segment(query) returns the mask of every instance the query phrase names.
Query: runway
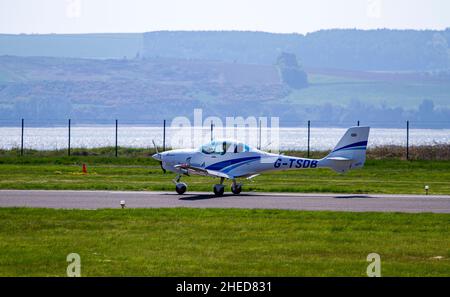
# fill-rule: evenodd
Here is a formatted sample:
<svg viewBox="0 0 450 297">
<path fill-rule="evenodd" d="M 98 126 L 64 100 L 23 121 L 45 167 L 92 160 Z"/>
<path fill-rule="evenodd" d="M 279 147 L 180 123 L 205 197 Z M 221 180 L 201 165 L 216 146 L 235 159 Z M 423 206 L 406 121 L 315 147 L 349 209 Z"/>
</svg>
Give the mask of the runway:
<svg viewBox="0 0 450 297">
<path fill-rule="evenodd" d="M 450 196 L 426 195 L 339 194 L 314 194 L 292 193 L 246 193 L 236 196 L 231 194 L 216 198 L 213 194 L 194 192 L 180 196 L 172 192 L 134 192 L 112 191 L 55 191 L 33 190 L 0 190 L 0 207 L 29 207 L 48 208 L 81 209 L 120 208 L 120 201 L 124 200 L 127 208 L 167 208 L 179 207 L 202 208 L 231 208 L 309 210 L 323 210 L 365 212 L 371 211 L 382 212 L 401 212 L 416 213 L 421 212 L 450 213 Z"/>
</svg>

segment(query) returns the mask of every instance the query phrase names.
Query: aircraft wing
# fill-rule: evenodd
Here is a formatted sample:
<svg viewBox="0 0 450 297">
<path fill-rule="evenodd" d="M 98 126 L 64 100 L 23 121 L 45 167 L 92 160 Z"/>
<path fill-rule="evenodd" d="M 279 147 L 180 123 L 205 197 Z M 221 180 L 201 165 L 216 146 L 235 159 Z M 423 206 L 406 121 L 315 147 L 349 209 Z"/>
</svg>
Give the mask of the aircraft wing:
<svg viewBox="0 0 450 297">
<path fill-rule="evenodd" d="M 234 177 L 225 173 L 219 171 L 211 170 L 199 167 L 193 166 L 190 164 L 178 164 L 180 165 L 176 165 L 173 167 L 183 169 L 189 171 L 187 172 L 192 171 L 195 173 L 202 175 L 207 175 L 217 177 L 221 177 L 229 179 L 233 179 Z"/>
<path fill-rule="evenodd" d="M 229 179 L 233 179 L 234 177 L 219 171 L 209 170 L 207 170 L 208 174 L 212 176 L 222 177 L 225 178 Z"/>
</svg>

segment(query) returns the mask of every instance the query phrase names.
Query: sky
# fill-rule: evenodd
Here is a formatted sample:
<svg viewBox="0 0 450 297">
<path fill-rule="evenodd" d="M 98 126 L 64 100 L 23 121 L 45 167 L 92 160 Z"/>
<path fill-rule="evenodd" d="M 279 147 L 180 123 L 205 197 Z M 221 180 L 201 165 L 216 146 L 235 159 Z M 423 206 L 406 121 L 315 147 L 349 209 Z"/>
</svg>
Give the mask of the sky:
<svg viewBox="0 0 450 297">
<path fill-rule="evenodd" d="M 379 28 L 404 29 L 444 29 L 450 26 L 450 1 L 446 0 L 277 0 L 164 0 L 157 1 L 151 0 L 0 0 L 0 33 L 18 34 L 23 33 L 96 33 L 119 32 L 144 32 L 160 30 L 241 30 L 262 31 L 278 33 L 299 33 L 303 34 L 323 29 L 342 28 L 374 29 Z"/>
</svg>

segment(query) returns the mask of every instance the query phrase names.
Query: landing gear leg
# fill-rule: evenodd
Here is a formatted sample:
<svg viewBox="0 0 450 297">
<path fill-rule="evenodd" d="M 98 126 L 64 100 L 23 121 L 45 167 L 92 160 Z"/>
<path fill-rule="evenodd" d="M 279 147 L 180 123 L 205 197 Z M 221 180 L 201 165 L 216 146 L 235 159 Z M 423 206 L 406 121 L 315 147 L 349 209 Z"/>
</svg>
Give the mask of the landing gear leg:
<svg viewBox="0 0 450 297">
<path fill-rule="evenodd" d="M 175 179 L 173 180 L 175 184 L 176 188 L 175 188 L 177 193 L 181 195 L 185 193 L 187 189 L 187 184 L 180 182 L 181 175 L 177 175 Z"/>
<path fill-rule="evenodd" d="M 181 176 L 182 175 L 178 174 L 177 175 L 174 179 L 173 181 L 175 184 L 179 182 L 181 178 Z"/>
<path fill-rule="evenodd" d="M 218 184 L 214 185 L 213 189 L 215 196 L 223 196 L 224 192 L 224 187 L 223 183 L 224 179 L 225 178 L 221 177 L 220 184 Z"/>
</svg>

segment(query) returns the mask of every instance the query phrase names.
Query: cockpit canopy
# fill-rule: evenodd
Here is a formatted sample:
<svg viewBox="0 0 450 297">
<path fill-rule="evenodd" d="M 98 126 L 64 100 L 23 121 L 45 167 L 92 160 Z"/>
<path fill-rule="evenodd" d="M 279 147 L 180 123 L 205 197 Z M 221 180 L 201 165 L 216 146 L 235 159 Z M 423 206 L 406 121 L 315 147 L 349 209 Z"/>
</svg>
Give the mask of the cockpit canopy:
<svg viewBox="0 0 450 297">
<path fill-rule="evenodd" d="M 223 155 L 226 153 L 235 153 L 248 152 L 253 150 L 251 147 L 241 142 L 232 141 L 228 140 L 215 140 L 202 146 L 200 149 L 203 153 L 208 154 L 218 154 Z"/>
</svg>

